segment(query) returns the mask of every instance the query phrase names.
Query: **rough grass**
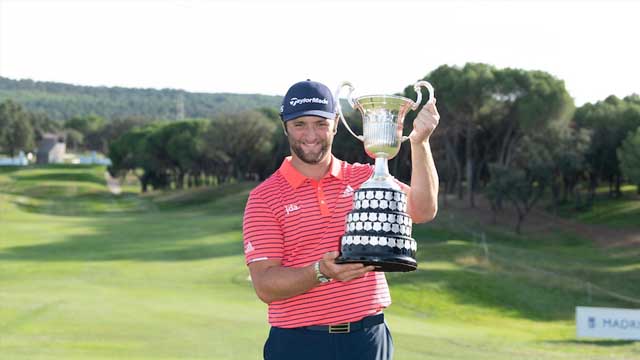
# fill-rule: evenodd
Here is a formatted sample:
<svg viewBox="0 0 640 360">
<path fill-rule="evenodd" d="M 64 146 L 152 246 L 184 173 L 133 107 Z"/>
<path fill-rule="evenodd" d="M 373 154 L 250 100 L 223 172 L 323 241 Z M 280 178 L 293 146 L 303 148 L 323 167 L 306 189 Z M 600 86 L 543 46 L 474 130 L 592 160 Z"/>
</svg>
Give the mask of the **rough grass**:
<svg viewBox="0 0 640 360">
<path fill-rule="evenodd" d="M 637 187 L 629 185 L 622 187 L 622 194 L 621 198 L 613 198 L 608 195 L 608 187 L 599 188 L 596 194 L 596 200 L 591 208 L 576 210 L 574 204 L 566 204 L 560 207 L 558 211 L 558 215 L 584 223 L 604 225 L 612 227 L 638 229 L 640 232 L 640 195 L 637 194 Z"/>
<path fill-rule="evenodd" d="M 0 169 L 0 359 L 260 359 L 262 346 L 267 333 L 266 308 L 254 295 L 242 257 L 241 232 L 242 212 L 248 192 L 255 184 L 235 184 L 215 189 L 139 195 L 129 191 L 117 197 L 107 192 L 100 167 L 50 167 L 23 169 Z M 419 272 L 388 275 L 394 302 L 387 312 L 395 343 L 397 359 L 631 359 L 640 357 L 640 344 L 622 341 L 577 341 L 573 318 L 576 305 L 638 307 L 606 292 L 610 290 L 634 299 L 640 298 L 639 250 L 601 249 L 570 233 L 549 235 L 543 238 L 515 236 L 511 232 L 482 229 L 470 219 L 462 218 L 443 209 L 436 223 L 414 226 L 414 235 L 419 241 Z"/>
</svg>

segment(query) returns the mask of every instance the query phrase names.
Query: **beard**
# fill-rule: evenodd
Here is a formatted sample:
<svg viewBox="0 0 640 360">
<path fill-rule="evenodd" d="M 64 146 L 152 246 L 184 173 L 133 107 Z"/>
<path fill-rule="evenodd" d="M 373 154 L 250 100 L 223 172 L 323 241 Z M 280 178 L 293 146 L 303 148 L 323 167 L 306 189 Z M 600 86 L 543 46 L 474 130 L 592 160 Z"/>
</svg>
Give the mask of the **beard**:
<svg viewBox="0 0 640 360">
<path fill-rule="evenodd" d="M 290 146 L 293 153 L 305 163 L 312 165 L 318 164 L 327 154 L 329 150 L 330 146 L 330 142 L 326 140 L 322 140 L 319 142 L 320 148 L 316 151 L 307 151 L 303 150 L 302 146 L 302 142 L 298 141 L 292 142 L 290 138 Z"/>
</svg>

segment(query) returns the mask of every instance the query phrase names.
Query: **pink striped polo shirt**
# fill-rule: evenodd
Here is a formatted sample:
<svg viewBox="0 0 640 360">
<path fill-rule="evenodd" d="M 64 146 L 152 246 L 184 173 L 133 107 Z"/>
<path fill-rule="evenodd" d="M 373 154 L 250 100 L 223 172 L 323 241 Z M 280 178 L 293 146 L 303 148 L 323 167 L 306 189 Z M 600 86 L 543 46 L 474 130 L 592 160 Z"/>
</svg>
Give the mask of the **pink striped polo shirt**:
<svg viewBox="0 0 640 360">
<path fill-rule="evenodd" d="M 301 175 L 291 164 L 291 157 L 287 157 L 275 173 L 251 192 L 245 210 L 243 225 L 244 249 L 247 264 L 266 259 L 280 259 L 283 267 L 302 267 L 307 266 L 322 258 L 323 254 L 330 251 L 339 251 L 339 241 L 344 232 L 346 217 L 352 207 L 352 195 L 372 174 L 373 166 L 365 164 L 349 164 L 333 157 L 329 173 L 319 182 Z M 384 272 L 370 272 L 361 277 L 348 282 L 333 281 L 318 285 L 305 293 L 283 300 L 271 302 L 268 308 L 270 325 L 278 327 L 289 328 L 304 326 L 334 324 L 355 321 L 378 312 L 392 303 Z"/>
</svg>

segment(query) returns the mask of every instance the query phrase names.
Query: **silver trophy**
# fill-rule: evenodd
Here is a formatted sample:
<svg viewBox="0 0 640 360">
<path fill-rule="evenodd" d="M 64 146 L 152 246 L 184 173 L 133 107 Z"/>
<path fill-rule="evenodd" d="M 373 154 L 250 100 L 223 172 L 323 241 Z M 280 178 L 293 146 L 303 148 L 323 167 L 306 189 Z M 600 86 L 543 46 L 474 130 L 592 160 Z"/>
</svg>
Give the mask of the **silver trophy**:
<svg viewBox="0 0 640 360">
<path fill-rule="evenodd" d="M 335 97 L 340 118 L 347 130 L 355 137 L 364 143 L 365 152 L 375 160 L 374 173 L 354 194 L 352 211 L 347 215 L 345 234 L 341 237 L 340 250 L 341 255 L 336 259 L 336 263 L 361 263 L 375 266 L 376 271 L 395 272 L 414 271 L 417 267 L 415 256 L 417 248 L 415 240 L 411 237 L 412 221 L 407 212 L 407 197 L 388 170 L 388 161 L 396 156 L 402 143 L 407 140 L 409 136 L 403 136 L 403 121 L 409 110 L 416 110 L 422 101 L 421 87 L 426 87 L 429 93 L 429 102 L 433 101 L 434 89 L 428 81 L 419 81 L 413 85 L 418 97 L 415 102 L 405 97 L 389 95 L 369 95 L 352 98 L 354 87 L 348 82 L 343 82 L 336 91 Z M 356 135 L 345 120 L 340 106 L 339 95 L 344 86 L 349 88 L 347 99 L 352 108 L 360 111 L 363 121 L 363 135 Z"/>
</svg>

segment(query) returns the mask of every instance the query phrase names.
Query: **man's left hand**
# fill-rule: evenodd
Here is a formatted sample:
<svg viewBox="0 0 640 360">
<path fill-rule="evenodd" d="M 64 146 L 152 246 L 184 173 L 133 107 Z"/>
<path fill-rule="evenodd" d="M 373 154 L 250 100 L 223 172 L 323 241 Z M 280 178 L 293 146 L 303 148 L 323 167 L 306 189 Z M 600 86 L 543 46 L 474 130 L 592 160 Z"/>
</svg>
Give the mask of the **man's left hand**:
<svg viewBox="0 0 640 360">
<path fill-rule="evenodd" d="M 409 136 L 411 143 L 421 143 L 427 141 L 439 123 L 440 117 L 435 104 L 435 98 L 434 101 L 425 104 L 413 123 L 413 129 Z"/>
</svg>

